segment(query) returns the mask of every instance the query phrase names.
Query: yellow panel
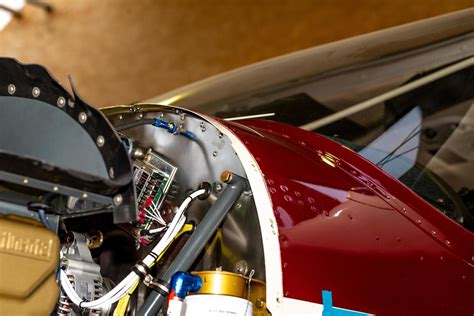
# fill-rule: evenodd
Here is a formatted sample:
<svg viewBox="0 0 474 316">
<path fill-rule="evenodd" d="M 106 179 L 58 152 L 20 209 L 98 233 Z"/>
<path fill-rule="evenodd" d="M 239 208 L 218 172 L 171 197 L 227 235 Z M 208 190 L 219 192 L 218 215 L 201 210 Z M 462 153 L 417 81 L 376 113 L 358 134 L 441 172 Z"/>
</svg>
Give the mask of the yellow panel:
<svg viewBox="0 0 474 316">
<path fill-rule="evenodd" d="M 59 260 L 59 249 L 60 245 L 59 238 L 37 221 L 15 216 L 0 216 L 0 315 L 47 315 L 52 311 L 58 299 L 59 287 L 55 279 L 55 274 Z"/>
</svg>

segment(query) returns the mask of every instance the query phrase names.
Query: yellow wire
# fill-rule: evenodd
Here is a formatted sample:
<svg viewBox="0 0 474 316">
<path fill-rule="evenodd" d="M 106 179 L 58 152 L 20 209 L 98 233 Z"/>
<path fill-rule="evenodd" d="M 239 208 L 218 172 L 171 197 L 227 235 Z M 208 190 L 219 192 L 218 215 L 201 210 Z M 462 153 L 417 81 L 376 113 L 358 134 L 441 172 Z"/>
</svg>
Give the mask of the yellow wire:
<svg viewBox="0 0 474 316">
<path fill-rule="evenodd" d="M 113 316 L 124 316 L 128 306 L 129 302 L 131 296 L 138 286 L 139 285 L 139 281 L 137 281 L 127 294 L 128 295 L 123 296 L 119 301 L 116 308 L 115 308 Z M 166 252 L 173 242 L 175 240 L 183 234 L 187 232 L 192 231 L 194 226 L 191 224 L 185 224 L 177 234 L 174 238 L 172 242 L 168 244 L 166 248 L 164 250 L 150 266 L 150 268 L 154 266 L 154 264 L 160 260 L 164 254 Z"/>
</svg>

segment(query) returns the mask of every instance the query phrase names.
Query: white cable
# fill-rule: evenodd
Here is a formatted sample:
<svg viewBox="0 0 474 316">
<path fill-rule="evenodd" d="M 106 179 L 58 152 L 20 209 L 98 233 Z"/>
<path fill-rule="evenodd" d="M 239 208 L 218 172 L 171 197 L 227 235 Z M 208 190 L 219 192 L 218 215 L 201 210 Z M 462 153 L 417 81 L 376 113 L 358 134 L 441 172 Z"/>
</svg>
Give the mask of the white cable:
<svg viewBox="0 0 474 316">
<path fill-rule="evenodd" d="M 155 234 L 163 231 L 166 227 L 161 227 L 157 228 L 149 230 L 150 235 L 151 234 Z"/>
<path fill-rule="evenodd" d="M 66 293 L 70 300 L 76 305 L 86 308 L 92 308 L 97 307 L 104 304 L 111 305 L 125 295 L 134 285 L 138 281 L 139 277 L 133 271 L 123 280 L 114 289 L 95 301 L 87 302 L 84 301 L 78 296 L 64 271 L 61 271 L 61 284 L 63 289 Z"/>
<path fill-rule="evenodd" d="M 61 286 L 72 303 L 78 306 L 86 308 L 94 308 L 103 305 L 110 305 L 117 301 L 129 292 L 130 290 L 140 278 L 135 272 L 132 272 L 120 282 L 117 286 L 100 298 L 91 302 L 83 301 L 78 295 L 74 289 L 65 272 L 62 269 L 60 273 Z M 200 195 L 205 193 L 206 189 L 200 189 L 189 195 L 182 203 L 178 209 L 173 219 L 163 237 L 153 249 L 152 252 L 156 254 L 161 254 L 172 241 L 184 225 L 186 220 L 184 213 L 191 202 Z M 149 254 L 143 259 L 143 263 L 149 267 L 154 262 L 155 257 Z"/>
<path fill-rule="evenodd" d="M 154 220 L 163 225 L 166 225 L 166 223 L 161 217 L 159 218 L 154 215 L 154 213 L 150 213 L 152 212 L 146 209 L 148 208 L 143 209 L 145 210 L 146 214 L 148 214 L 150 219 Z"/>
</svg>

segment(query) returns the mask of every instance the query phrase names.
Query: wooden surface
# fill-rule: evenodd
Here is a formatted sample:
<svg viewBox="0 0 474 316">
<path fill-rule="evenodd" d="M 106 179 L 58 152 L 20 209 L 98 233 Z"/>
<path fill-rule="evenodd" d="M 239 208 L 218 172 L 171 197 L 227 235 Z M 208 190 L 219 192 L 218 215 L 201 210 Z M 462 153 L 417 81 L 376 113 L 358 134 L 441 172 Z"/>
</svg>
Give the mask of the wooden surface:
<svg viewBox="0 0 474 316">
<path fill-rule="evenodd" d="M 88 0 L 74 1 L 57 0 L 46 1 L 54 6 L 55 12 L 49 15 L 37 8 L 27 6 L 24 11 L 24 18 L 12 22 L 0 35 L 0 56 L 12 56 L 26 63 L 39 63 L 45 65 L 67 87 L 67 74 L 71 74 L 80 94 L 88 101 L 97 106 L 120 104 L 143 100 L 191 82 L 244 65 L 287 53 L 348 37 L 466 8 L 472 6 L 472 0 L 426 0 L 422 1 L 404 0 L 314 0 L 232 1 L 202 0 L 188 1 L 168 0 L 164 1 L 150 0 L 127 1 L 123 0 Z"/>
</svg>

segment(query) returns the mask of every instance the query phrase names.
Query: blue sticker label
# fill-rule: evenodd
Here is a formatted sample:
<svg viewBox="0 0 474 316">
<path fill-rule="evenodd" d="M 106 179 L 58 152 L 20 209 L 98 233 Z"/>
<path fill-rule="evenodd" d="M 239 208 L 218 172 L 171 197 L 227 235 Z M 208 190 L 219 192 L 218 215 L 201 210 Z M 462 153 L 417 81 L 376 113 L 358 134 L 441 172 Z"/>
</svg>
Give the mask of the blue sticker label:
<svg viewBox="0 0 474 316">
<path fill-rule="evenodd" d="M 323 311 L 322 315 L 325 316 L 365 316 L 372 315 L 366 313 L 354 311 L 333 307 L 333 303 L 332 292 L 330 291 L 322 291 Z"/>
</svg>

